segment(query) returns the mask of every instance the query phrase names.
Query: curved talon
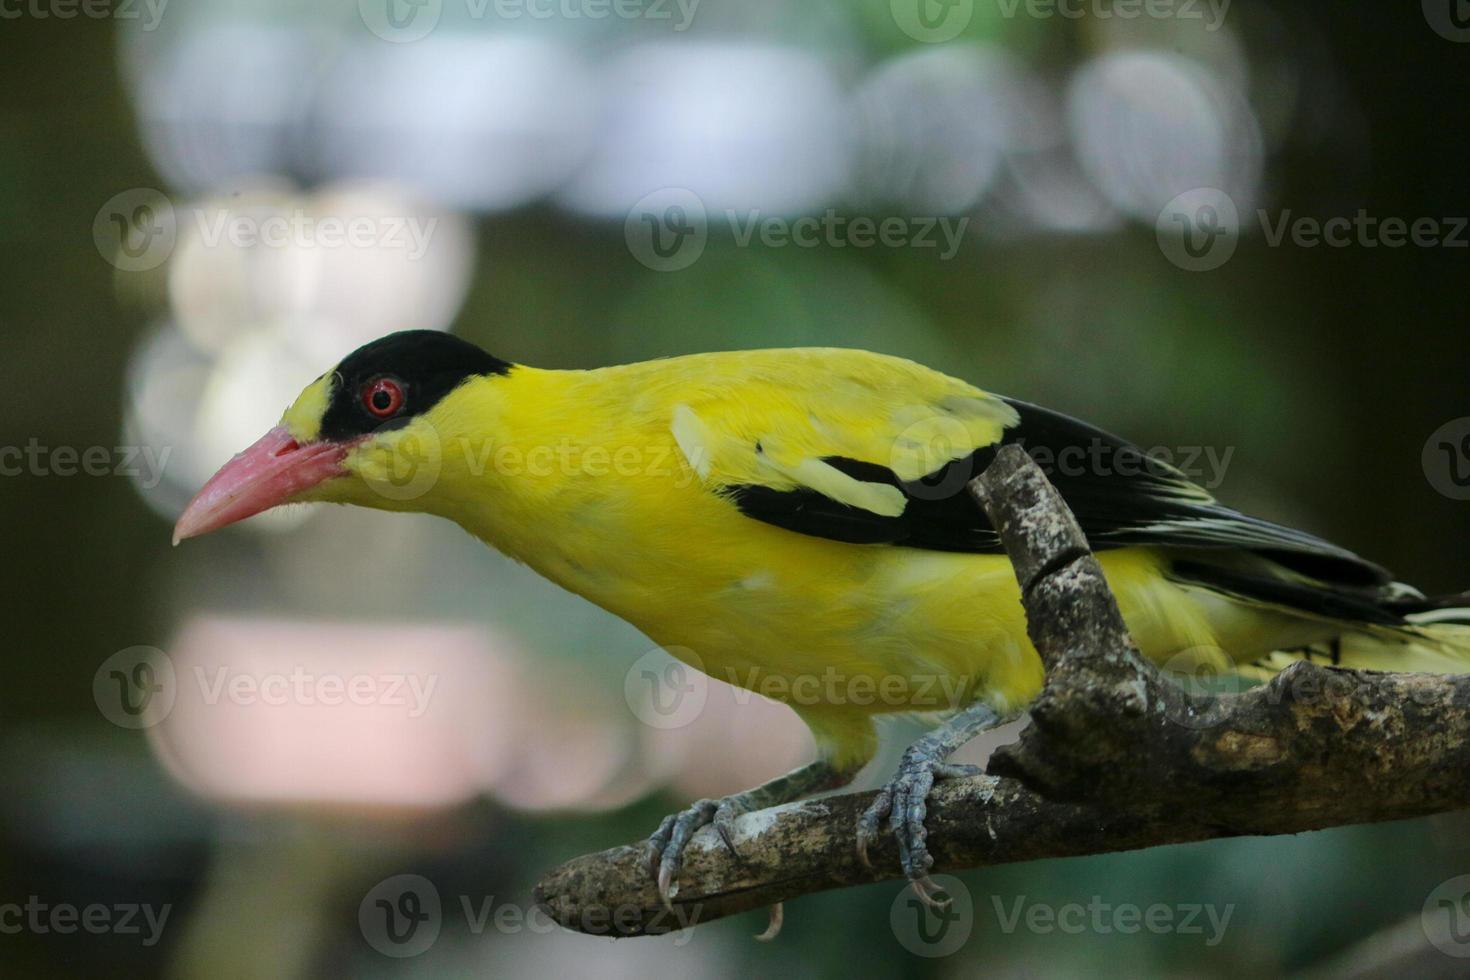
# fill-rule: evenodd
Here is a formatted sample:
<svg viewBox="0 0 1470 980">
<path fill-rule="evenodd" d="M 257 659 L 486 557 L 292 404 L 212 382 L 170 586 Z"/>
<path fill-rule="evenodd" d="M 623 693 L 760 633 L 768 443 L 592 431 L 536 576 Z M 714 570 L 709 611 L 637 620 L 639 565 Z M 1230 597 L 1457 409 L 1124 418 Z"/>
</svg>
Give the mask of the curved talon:
<svg viewBox="0 0 1470 980">
<path fill-rule="evenodd" d="M 657 877 L 657 887 L 661 901 L 667 911 L 672 911 L 672 901 L 677 896 L 678 890 L 677 884 L 673 879 L 681 862 L 677 856 L 672 856 L 661 863 Z"/>
<path fill-rule="evenodd" d="M 945 909 L 951 905 L 952 901 L 939 885 L 926 875 L 915 878 L 911 878 L 910 883 L 916 895 L 924 905 L 932 909 Z"/>
<path fill-rule="evenodd" d="M 767 928 L 754 938 L 762 942 L 770 942 L 778 936 L 782 928 L 784 920 L 784 903 L 778 902 L 768 908 L 769 917 Z"/>
<path fill-rule="evenodd" d="M 734 820 L 740 815 L 748 811 L 745 807 L 738 806 L 730 797 L 720 802 L 712 821 L 716 830 L 725 846 L 733 857 L 739 860 L 741 856 L 734 845 Z"/>
<path fill-rule="evenodd" d="M 866 867 L 872 867 L 868 854 L 869 847 L 880 831 L 885 819 L 896 840 L 901 866 L 906 876 L 915 883 L 915 890 L 927 904 L 933 904 L 933 894 L 941 892 L 926 876 L 934 861 L 927 847 L 927 798 L 936 780 L 979 774 L 981 767 L 942 762 L 929 747 L 919 744 L 905 752 L 895 775 L 881 790 L 859 820 L 857 832 L 857 854 Z"/>
<path fill-rule="evenodd" d="M 656 877 L 660 869 L 660 862 L 663 851 L 669 840 L 673 826 L 678 814 L 670 814 L 663 819 L 657 829 L 649 838 L 645 844 L 645 861 L 651 876 Z"/>
<path fill-rule="evenodd" d="M 745 861 L 735 847 L 735 820 L 742 814 L 797 799 L 817 791 L 845 785 L 857 770 L 853 768 L 836 768 L 828 761 L 820 759 L 752 789 L 715 800 L 701 799 L 684 810 L 664 818 L 645 846 L 646 862 L 663 904 L 669 911 L 678 892 L 677 878 L 685 848 L 695 833 L 705 826 L 712 824 L 723 843 L 737 861 Z"/>
<path fill-rule="evenodd" d="M 732 828 L 728 820 L 722 820 L 717 817 L 714 824 L 717 832 L 726 848 L 734 858 L 739 859 L 740 856 L 734 845 Z"/>
<path fill-rule="evenodd" d="M 927 798 L 936 780 L 981 774 L 980 766 L 945 762 L 946 758 L 977 734 L 1002 722 L 1002 715 L 990 704 L 977 702 L 965 708 L 937 729 L 911 745 L 903 754 L 897 770 L 857 821 L 857 854 L 864 865 L 871 868 L 868 849 L 886 817 L 897 843 L 901 865 L 906 876 L 915 883 L 915 891 L 928 903 L 938 890 L 927 878 L 927 871 L 935 864 L 927 848 Z"/>
<path fill-rule="evenodd" d="M 678 892 L 676 877 L 682 865 L 683 852 L 693 834 L 712 821 L 719 805 L 714 800 L 701 799 L 683 811 L 666 817 L 656 832 L 649 838 L 649 847 L 658 850 L 658 862 L 650 870 L 655 871 L 658 890 L 660 898 L 666 909 L 672 910 L 672 903 Z"/>
<path fill-rule="evenodd" d="M 889 786 L 884 786 L 859 819 L 857 834 L 857 848 L 860 861 L 869 869 L 873 868 L 868 853 L 869 847 L 878 834 L 884 818 L 888 817 L 892 809 L 893 793 Z"/>
</svg>

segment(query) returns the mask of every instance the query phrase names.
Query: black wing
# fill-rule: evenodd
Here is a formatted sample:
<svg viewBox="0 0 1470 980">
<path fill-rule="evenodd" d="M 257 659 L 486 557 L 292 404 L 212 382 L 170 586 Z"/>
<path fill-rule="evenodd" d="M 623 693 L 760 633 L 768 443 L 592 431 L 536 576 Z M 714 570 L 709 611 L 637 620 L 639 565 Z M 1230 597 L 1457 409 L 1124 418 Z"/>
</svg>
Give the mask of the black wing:
<svg viewBox="0 0 1470 980">
<path fill-rule="evenodd" d="M 1248 516 L 1222 505 L 1178 470 L 1118 437 L 1068 416 L 1017 400 L 1004 399 L 1019 412 L 1020 422 L 1007 430 L 999 444 L 980 449 L 919 480 L 906 482 L 881 464 L 838 457 L 822 460 L 858 480 L 895 486 L 908 498 L 903 513 L 890 517 L 842 504 L 812 489 L 777 490 L 759 486 L 729 487 L 726 492 L 747 516 L 797 532 L 851 543 L 882 543 L 933 550 L 990 553 L 1002 551 L 994 529 L 963 488 L 970 478 L 985 470 L 1000 445 L 1019 444 L 1037 460 L 1072 509 L 1094 550 L 1131 546 L 1153 546 L 1186 549 L 1233 549 L 1256 554 L 1303 576 L 1360 594 L 1363 601 L 1376 604 L 1379 588 L 1392 579 L 1385 570 L 1344 549 L 1306 533 Z M 1210 581 L 1211 562 L 1197 561 L 1182 564 L 1188 579 L 1300 608 L 1300 595 L 1278 595 L 1282 586 L 1278 576 L 1232 573 L 1229 583 Z"/>
</svg>

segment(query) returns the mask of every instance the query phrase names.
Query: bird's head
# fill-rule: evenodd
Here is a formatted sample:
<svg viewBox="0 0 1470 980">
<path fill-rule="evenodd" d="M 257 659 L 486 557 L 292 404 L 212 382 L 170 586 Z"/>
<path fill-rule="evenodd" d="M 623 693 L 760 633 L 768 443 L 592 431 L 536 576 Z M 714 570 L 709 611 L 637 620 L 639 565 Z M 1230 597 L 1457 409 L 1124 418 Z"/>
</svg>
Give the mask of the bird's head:
<svg viewBox="0 0 1470 980">
<path fill-rule="evenodd" d="M 275 427 L 221 468 L 190 502 L 174 527 L 174 542 L 202 535 L 283 504 L 319 501 L 349 503 L 388 509 L 427 510 L 434 506 L 427 487 L 420 484 L 426 453 L 438 453 L 445 431 L 454 431 L 455 415 L 470 410 L 449 396 L 475 379 L 507 374 L 513 367 L 466 341 L 439 332 L 422 330 L 391 334 L 363 346 L 305 388 Z"/>
</svg>

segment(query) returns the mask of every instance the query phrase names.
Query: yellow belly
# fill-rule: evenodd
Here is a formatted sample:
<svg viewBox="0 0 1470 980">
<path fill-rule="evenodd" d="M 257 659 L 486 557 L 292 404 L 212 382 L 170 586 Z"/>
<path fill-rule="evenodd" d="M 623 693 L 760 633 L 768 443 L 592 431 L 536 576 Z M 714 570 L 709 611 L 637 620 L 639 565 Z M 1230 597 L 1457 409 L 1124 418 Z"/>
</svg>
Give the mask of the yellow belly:
<svg viewBox="0 0 1470 980">
<path fill-rule="evenodd" d="M 1006 556 L 940 552 L 884 545 L 854 545 L 796 533 L 748 517 L 697 474 L 670 432 L 671 406 L 689 391 L 715 389 L 729 380 L 670 382 L 667 372 L 643 372 L 634 384 L 533 372 L 518 375 L 521 395 L 516 404 L 493 402 L 503 385 L 480 389 L 486 403 L 463 419 L 445 416 L 435 424 L 448 434 L 499 419 L 495 450 L 511 449 L 528 462 L 545 449 L 573 441 L 586 465 L 471 469 L 454 454 L 446 454 L 437 492 L 414 504 L 452 519 L 551 579 L 626 619 L 671 652 L 720 680 L 789 704 L 811 727 L 824 751 L 854 759 L 872 748 L 872 717 L 883 714 L 944 712 L 983 697 L 1003 709 L 1020 708 L 1038 693 L 1044 672 L 1028 637 L 1013 572 Z M 1161 574 L 1161 556 L 1147 549 L 1120 549 L 1099 555 L 1125 617 L 1144 653 L 1160 661 L 1214 642 L 1206 607 Z M 638 466 L 591 466 L 589 447 L 601 449 L 604 463 L 631 450 Z M 755 428 L 779 431 L 779 416 Z M 758 401 L 740 410 L 765 411 Z"/>
<path fill-rule="evenodd" d="M 546 575 L 625 618 L 674 655 L 715 678 L 790 705 L 810 725 L 824 751 L 838 758 L 860 758 L 871 752 L 873 715 L 945 712 L 983 698 L 1004 710 L 1021 708 L 1040 691 L 1043 667 L 1029 639 L 1014 573 L 1006 556 L 939 552 L 879 545 L 861 546 L 798 535 L 729 512 L 726 521 L 704 521 L 697 534 L 643 526 L 638 536 L 568 555 L 542 552 L 525 558 Z M 1162 663 L 1188 649 L 1218 657 L 1204 609 L 1160 573 L 1161 556 L 1147 549 L 1121 549 L 1098 555 L 1127 622 L 1144 653 Z"/>
</svg>

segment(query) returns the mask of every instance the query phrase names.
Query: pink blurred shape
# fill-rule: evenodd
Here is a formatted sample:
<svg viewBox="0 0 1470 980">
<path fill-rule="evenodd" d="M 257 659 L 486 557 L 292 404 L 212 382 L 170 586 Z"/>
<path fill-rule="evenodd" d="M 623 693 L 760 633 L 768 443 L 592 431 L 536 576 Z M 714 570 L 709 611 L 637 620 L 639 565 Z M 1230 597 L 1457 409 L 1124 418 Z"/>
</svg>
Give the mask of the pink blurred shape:
<svg viewBox="0 0 1470 980">
<path fill-rule="evenodd" d="M 192 791 L 209 799 L 244 804 L 364 806 L 416 810 L 450 807 L 474 797 L 509 767 L 522 716 L 517 707 L 519 673 L 513 651 L 479 628 L 406 623 L 295 622 L 254 617 L 229 618 L 208 616 L 187 622 L 170 649 L 177 690 L 173 709 L 150 733 L 153 747 L 169 770 Z"/>
</svg>

